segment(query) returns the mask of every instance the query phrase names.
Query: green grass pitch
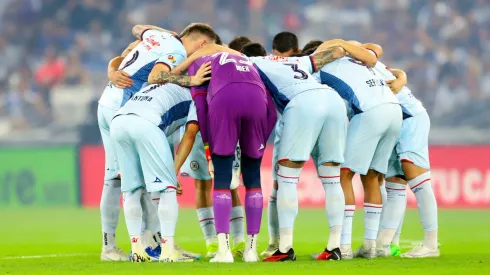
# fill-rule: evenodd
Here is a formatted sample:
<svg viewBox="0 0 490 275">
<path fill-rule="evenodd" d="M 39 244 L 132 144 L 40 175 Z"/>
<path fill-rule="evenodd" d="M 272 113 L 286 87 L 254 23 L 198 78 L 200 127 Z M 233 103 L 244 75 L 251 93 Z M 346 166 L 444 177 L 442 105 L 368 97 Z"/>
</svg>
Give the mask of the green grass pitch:
<svg viewBox="0 0 490 275">
<path fill-rule="evenodd" d="M 299 275 L 320 274 L 473 274 L 481 275 L 490 273 L 490 211 L 441 210 L 439 215 L 440 229 L 441 257 L 437 259 L 409 259 L 393 258 L 369 260 L 357 259 L 349 261 L 331 262 L 316 262 L 310 259 L 310 254 L 321 251 L 326 243 L 328 235 L 328 228 L 324 210 L 301 209 L 296 224 L 294 245 L 298 258 L 297 262 L 275 263 L 244 263 L 239 260 L 234 264 L 211 264 L 204 260 L 193 263 L 138 263 L 121 263 L 99 262 L 101 235 L 98 209 L 33 209 L 0 209 L 0 274 L 94 274 L 195 274 L 245 274 L 249 275 L 262 274 L 295 274 Z M 189 251 L 204 252 L 204 244 L 194 209 L 181 209 L 176 239 L 179 244 Z M 421 240 L 423 234 L 416 211 L 409 211 L 406 216 L 402 237 L 402 251 L 408 250 L 412 243 Z M 354 247 L 360 244 L 362 239 L 362 210 L 358 209 L 354 223 Z M 118 232 L 118 244 L 127 251 L 130 249 L 125 224 L 121 222 Z M 260 239 L 259 250 L 264 249 L 267 243 L 266 215 L 265 214 Z"/>
</svg>

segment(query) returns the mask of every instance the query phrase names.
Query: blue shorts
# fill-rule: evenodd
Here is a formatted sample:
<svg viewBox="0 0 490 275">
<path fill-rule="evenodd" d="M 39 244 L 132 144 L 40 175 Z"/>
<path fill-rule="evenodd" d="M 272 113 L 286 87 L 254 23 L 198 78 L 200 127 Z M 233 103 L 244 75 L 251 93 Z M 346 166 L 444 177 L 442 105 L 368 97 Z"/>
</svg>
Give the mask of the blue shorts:
<svg viewBox="0 0 490 275">
<path fill-rule="evenodd" d="M 149 192 L 153 192 L 162 191 L 168 188 L 176 189 L 177 181 L 172 155 L 168 140 L 164 132 L 157 126 L 144 118 L 134 115 L 120 115 L 114 118 L 111 125 L 111 139 L 115 149 L 119 162 L 121 173 L 121 192 L 130 192 L 140 188 L 145 188 Z"/>
<path fill-rule="evenodd" d="M 430 129 L 430 119 L 426 111 L 404 120 L 403 122 L 399 138 L 395 148 L 390 158 L 388 171 L 385 177 L 390 177 L 398 175 L 404 175 L 401 166 L 401 161 L 405 161 L 410 162 L 417 166 L 430 170 L 429 154 L 428 147 L 428 140 Z"/>
<path fill-rule="evenodd" d="M 116 153 L 114 147 L 110 138 L 110 127 L 112 119 L 117 111 L 111 109 L 99 104 L 98 107 L 97 114 L 98 124 L 102 139 L 105 153 L 105 171 L 104 180 L 111 180 L 117 178 L 119 173 L 119 165 L 117 159 Z"/>
<path fill-rule="evenodd" d="M 402 124 L 402 111 L 399 104 L 382 104 L 367 111 L 353 116 L 348 127 L 346 143 L 345 160 L 343 167 L 362 175 L 366 175 L 369 169 L 373 169 L 383 174 L 387 173 L 389 159 L 399 137 Z"/>
</svg>

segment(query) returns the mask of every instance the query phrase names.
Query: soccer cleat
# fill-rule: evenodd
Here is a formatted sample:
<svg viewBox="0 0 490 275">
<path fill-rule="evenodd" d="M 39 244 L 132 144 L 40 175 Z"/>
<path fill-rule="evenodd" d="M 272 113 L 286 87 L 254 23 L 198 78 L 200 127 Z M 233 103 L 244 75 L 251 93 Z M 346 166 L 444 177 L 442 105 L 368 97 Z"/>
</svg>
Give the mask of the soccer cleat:
<svg viewBox="0 0 490 275">
<path fill-rule="evenodd" d="M 193 258 L 195 260 L 199 260 L 203 257 L 201 256 L 203 255 L 195 253 L 187 251 L 180 247 L 179 245 L 175 244 L 174 247 L 175 251 L 181 255 L 181 256 L 189 258 Z"/>
<path fill-rule="evenodd" d="M 129 257 L 129 261 L 134 262 L 150 262 L 155 259 L 149 256 L 151 255 L 148 255 L 147 251 L 151 251 L 151 248 L 146 248 L 148 249 L 138 250 L 131 250 L 130 253 Z"/>
<path fill-rule="evenodd" d="M 234 262 L 234 258 L 232 252 L 229 250 L 228 249 L 225 253 L 221 253 L 218 251 L 214 257 L 209 261 L 212 263 L 232 263 Z"/>
<path fill-rule="evenodd" d="M 372 259 L 376 258 L 376 248 L 374 247 L 367 249 L 363 246 L 365 245 L 361 245 L 361 246 L 356 252 L 354 256 L 355 258 L 359 258 Z"/>
<path fill-rule="evenodd" d="M 240 242 L 233 246 L 232 250 L 231 250 L 234 257 L 242 257 L 244 254 L 245 246 L 246 246 L 245 242 Z"/>
<path fill-rule="evenodd" d="M 277 262 L 292 261 L 296 261 L 296 256 L 294 251 L 293 248 L 291 248 L 285 253 L 281 252 L 279 249 L 275 251 L 275 253 L 269 257 L 266 258 L 262 261 L 265 262 Z"/>
<path fill-rule="evenodd" d="M 260 256 L 265 258 L 269 257 L 275 253 L 278 249 L 278 245 L 274 244 L 269 244 L 267 248 L 260 254 Z"/>
<path fill-rule="evenodd" d="M 353 253 L 352 248 L 349 248 L 349 249 L 342 251 L 341 249 L 341 259 L 344 260 L 350 260 L 354 258 L 354 257 Z"/>
<path fill-rule="evenodd" d="M 337 260 L 337 261 L 342 259 L 342 254 L 339 248 L 336 248 L 331 251 L 327 250 L 327 248 L 325 248 L 325 250 L 321 253 L 316 256 L 315 259 L 320 261 L 329 260 Z"/>
<path fill-rule="evenodd" d="M 242 258 L 244 262 L 257 262 L 259 261 L 259 257 L 257 251 L 255 251 L 252 249 L 245 249 L 244 253 L 243 251 L 243 256 Z"/>
<path fill-rule="evenodd" d="M 218 244 L 216 243 L 212 243 L 208 245 L 207 246 L 207 251 L 206 258 L 213 258 L 216 254 L 218 250 Z"/>
<path fill-rule="evenodd" d="M 388 257 L 392 256 L 390 247 L 388 246 L 384 247 L 378 248 L 376 250 L 376 257 L 382 258 L 384 257 Z"/>
<path fill-rule="evenodd" d="M 400 247 L 399 245 L 391 244 L 390 243 L 391 256 L 400 256 Z"/>
<path fill-rule="evenodd" d="M 440 256 L 440 252 L 439 248 L 433 249 L 429 249 L 428 247 L 421 245 L 416 246 L 416 247 L 409 251 L 400 255 L 403 258 L 423 258 L 434 257 L 438 257 Z"/>
<path fill-rule="evenodd" d="M 123 250 L 118 247 L 113 247 L 115 248 L 103 251 L 102 250 L 101 257 L 101 261 L 128 261 L 129 256 Z"/>
<path fill-rule="evenodd" d="M 161 255 L 161 246 L 160 244 L 153 249 L 153 253 L 159 256 Z"/>
<path fill-rule="evenodd" d="M 174 255 L 160 255 L 159 259 L 157 260 L 160 262 L 167 262 L 165 263 L 174 262 L 194 262 L 194 258 L 188 257 L 185 256 L 175 250 L 173 254 Z"/>
</svg>

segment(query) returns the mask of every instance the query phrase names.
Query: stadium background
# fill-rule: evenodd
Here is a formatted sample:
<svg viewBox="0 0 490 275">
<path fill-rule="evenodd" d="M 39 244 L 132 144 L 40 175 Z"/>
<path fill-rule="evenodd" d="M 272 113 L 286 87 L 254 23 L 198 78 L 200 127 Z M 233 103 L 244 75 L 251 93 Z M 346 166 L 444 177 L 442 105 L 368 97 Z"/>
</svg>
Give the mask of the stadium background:
<svg viewBox="0 0 490 275">
<path fill-rule="evenodd" d="M 269 46 L 274 35 L 284 29 L 298 34 L 301 46 L 309 40 L 339 38 L 373 41 L 385 47 L 384 63 L 407 70 L 411 89 L 424 103 L 432 118 L 431 153 L 433 184 L 440 206 L 450 208 L 490 208 L 490 54 L 490 1 L 360 0 L 199 0 L 1 0 L 0 7 L 0 208 L 39 206 L 75 206 L 98 207 L 103 175 L 103 151 L 96 122 L 97 101 L 106 84 L 106 66 L 111 57 L 119 54 L 132 39 L 130 32 L 132 26 L 137 23 L 152 24 L 178 31 L 191 22 L 209 22 L 226 43 L 236 35 L 246 35 Z M 323 192 L 310 162 L 302 175 L 299 186 L 301 204 L 307 206 L 322 206 Z M 264 194 L 270 193 L 271 170 L 269 146 L 263 168 Z M 184 196 L 180 198 L 181 205 L 193 205 L 193 184 L 185 178 Z M 409 201 L 413 207 L 414 201 L 412 196 Z"/>
</svg>

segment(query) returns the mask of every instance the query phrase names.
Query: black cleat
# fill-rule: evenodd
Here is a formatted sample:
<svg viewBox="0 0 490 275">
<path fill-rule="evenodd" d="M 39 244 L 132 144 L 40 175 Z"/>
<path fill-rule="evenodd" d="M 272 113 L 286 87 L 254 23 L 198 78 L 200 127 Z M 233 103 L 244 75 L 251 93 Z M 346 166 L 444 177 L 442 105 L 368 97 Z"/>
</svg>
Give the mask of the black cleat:
<svg viewBox="0 0 490 275">
<path fill-rule="evenodd" d="M 271 256 L 264 259 L 263 262 L 277 262 L 292 261 L 296 261 L 296 256 L 294 251 L 291 247 L 287 252 L 288 253 L 281 253 L 279 249 L 273 254 Z"/>
</svg>

